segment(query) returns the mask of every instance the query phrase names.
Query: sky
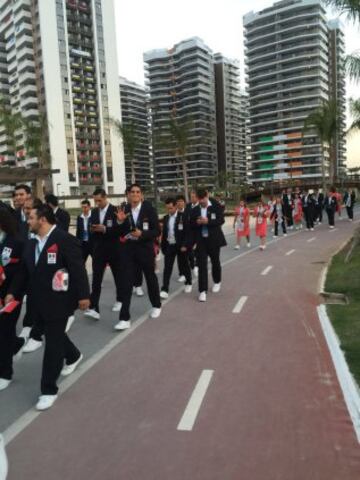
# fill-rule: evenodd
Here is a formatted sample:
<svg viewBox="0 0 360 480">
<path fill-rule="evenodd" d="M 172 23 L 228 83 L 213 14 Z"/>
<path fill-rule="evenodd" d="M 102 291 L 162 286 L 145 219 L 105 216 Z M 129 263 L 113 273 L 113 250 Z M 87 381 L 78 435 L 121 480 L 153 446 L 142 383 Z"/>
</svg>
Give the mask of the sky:
<svg viewBox="0 0 360 480">
<path fill-rule="evenodd" d="M 158 48 L 169 48 L 180 41 L 195 36 L 201 37 L 214 52 L 221 52 L 227 57 L 240 60 L 240 65 L 244 65 L 242 16 L 252 10 L 258 11 L 273 4 L 273 0 L 130 0 L 114 0 L 117 37 L 117 48 L 119 68 L 119 74 L 140 84 L 144 84 L 143 52 Z M 360 43 L 360 25 L 356 25 L 347 22 L 346 18 L 341 18 L 344 25 L 346 52 L 350 53 L 359 49 Z M 347 137 L 348 160 L 348 167 L 360 166 L 360 132 Z M 360 97 L 360 84 L 347 82 L 347 97 Z M 337 18 L 336 12 L 329 10 L 329 18 Z M 242 87 L 246 86 L 242 76 Z"/>
</svg>

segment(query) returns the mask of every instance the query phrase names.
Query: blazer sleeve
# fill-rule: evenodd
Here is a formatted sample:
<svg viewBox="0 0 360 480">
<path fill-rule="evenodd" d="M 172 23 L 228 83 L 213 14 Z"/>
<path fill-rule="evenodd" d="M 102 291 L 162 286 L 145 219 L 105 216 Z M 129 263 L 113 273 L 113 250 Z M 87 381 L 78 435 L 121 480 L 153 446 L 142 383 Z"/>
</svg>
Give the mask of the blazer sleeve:
<svg viewBox="0 0 360 480">
<path fill-rule="evenodd" d="M 76 238 L 80 240 L 81 240 L 80 224 L 81 218 L 80 216 L 77 217 L 76 234 Z"/>
<path fill-rule="evenodd" d="M 62 244 L 65 263 L 68 271 L 70 280 L 69 284 L 71 289 L 73 288 L 77 290 L 77 300 L 88 299 L 90 296 L 90 291 L 88 279 L 84 263 L 82 259 L 80 243 L 75 237 L 68 235 L 63 240 L 63 244 Z"/>
</svg>

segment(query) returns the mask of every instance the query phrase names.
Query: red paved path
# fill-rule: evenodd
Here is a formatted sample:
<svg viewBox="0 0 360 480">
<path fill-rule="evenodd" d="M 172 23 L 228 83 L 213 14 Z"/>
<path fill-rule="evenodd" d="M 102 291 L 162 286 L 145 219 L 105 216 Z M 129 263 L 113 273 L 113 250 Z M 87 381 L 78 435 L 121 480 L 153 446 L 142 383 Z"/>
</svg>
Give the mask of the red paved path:
<svg viewBox="0 0 360 480">
<path fill-rule="evenodd" d="M 207 304 L 199 304 L 194 297 L 178 296 L 166 306 L 160 319 L 145 323 L 87 373 L 57 401 L 53 409 L 41 415 L 9 444 L 8 452 L 11 465 L 10 480 L 247 480 L 360 480 L 360 451 L 316 314 L 318 281 L 323 265 L 314 262 L 325 261 L 355 227 L 342 221 L 337 231 L 330 233 L 324 227 L 313 233 L 301 233 L 270 245 L 266 252 L 253 252 L 224 267 L 223 291 L 217 296 L 210 294 Z M 176 428 L 202 369 L 214 369 L 214 375 L 192 432 L 178 432 Z M 231 311 L 242 294 L 250 297 L 239 315 Z M 268 276 L 260 276 L 261 271 L 268 265 L 275 266 Z M 311 245 L 305 241 L 312 236 L 318 237 Z M 291 249 L 296 249 L 292 255 L 284 256 Z"/>
</svg>

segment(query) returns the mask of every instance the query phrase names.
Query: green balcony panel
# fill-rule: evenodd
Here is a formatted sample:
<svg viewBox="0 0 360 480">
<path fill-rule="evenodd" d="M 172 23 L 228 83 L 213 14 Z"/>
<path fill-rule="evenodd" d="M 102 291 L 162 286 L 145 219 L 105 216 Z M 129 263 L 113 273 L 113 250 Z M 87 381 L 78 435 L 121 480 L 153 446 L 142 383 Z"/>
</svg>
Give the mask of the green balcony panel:
<svg viewBox="0 0 360 480">
<path fill-rule="evenodd" d="M 265 145 L 264 146 L 260 146 L 260 150 L 262 151 L 266 151 L 273 150 L 273 146 Z"/>
<path fill-rule="evenodd" d="M 269 141 L 273 140 L 273 137 L 271 136 L 266 136 L 264 137 L 260 137 L 259 141 Z"/>
</svg>

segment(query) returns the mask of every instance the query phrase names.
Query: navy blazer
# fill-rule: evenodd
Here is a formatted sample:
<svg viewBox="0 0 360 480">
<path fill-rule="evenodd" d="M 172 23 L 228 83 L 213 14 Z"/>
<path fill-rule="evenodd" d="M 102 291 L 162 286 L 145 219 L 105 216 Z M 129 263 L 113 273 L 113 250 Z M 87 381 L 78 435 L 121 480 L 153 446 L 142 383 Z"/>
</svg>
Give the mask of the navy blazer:
<svg viewBox="0 0 360 480">
<path fill-rule="evenodd" d="M 76 229 L 76 238 L 82 242 L 83 242 L 84 234 L 85 231 L 84 226 L 84 220 L 83 218 L 80 214 L 77 218 Z M 90 215 L 88 222 L 88 241 L 91 242 L 92 238 L 92 234 L 90 230 L 91 220 L 91 212 Z"/>
<path fill-rule="evenodd" d="M 13 278 L 9 291 L 17 299 L 21 298 L 26 291 L 27 294 L 27 306 L 34 315 L 41 314 L 47 321 L 51 321 L 55 318 L 61 318 L 70 316 L 78 306 L 78 300 L 88 299 L 90 295 L 88 279 L 83 260 L 79 241 L 73 236 L 56 227 L 50 235 L 40 255 L 36 265 L 35 260 L 35 251 L 37 243 L 37 239 L 30 239 L 27 243 L 23 252 L 21 272 Z M 60 269 L 66 269 L 69 275 L 69 286 L 68 291 L 54 291 L 52 285 L 54 274 Z"/>
<path fill-rule="evenodd" d="M 111 204 L 109 204 L 104 220 L 102 224 L 106 227 L 106 233 L 92 232 L 91 236 L 92 240 L 92 244 L 95 251 L 99 248 L 113 249 L 114 247 L 118 247 L 119 242 L 115 241 L 117 234 L 117 219 L 116 214 L 117 210 L 116 207 Z M 99 208 L 93 208 L 91 212 L 90 223 L 92 225 L 97 225 L 101 224 L 100 219 L 100 213 Z"/>
<path fill-rule="evenodd" d="M 208 225 L 207 223 L 209 237 L 207 239 L 209 244 L 215 247 L 222 247 L 227 245 L 224 234 L 221 227 L 224 223 L 224 211 L 220 204 L 215 200 L 211 198 L 210 200 L 211 204 L 207 210 Z M 205 240 L 202 236 L 202 225 L 198 225 L 196 221 L 201 215 L 201 206 L 199 205 L 192 209 L 190 216 L 190 226 L 193 233 L 193 240 L 198 246 Z"/>
<path fill-rule="evenodd" d="M 337 205 L 337 200 L 335 196 L 327 196 L 325 200 L 324 206 L 327 211 L 332 211 L 335 213 Z M 330 198 L 330 202 L 329 204 L 329 200 Z"/>
<path fill-rule="evenodd" d="M 128 215 L 124 222 L 117 227 L 117 233 L 122 237 L 123 241 L 130 232 L 135 228 L 136 228 L 142 231 L 141 237 L 137 240 L 130 240 L 125 243 L 146 247 L 154 251 L 153 246 L 154 242 L 160 235 L 160 229 L 158 215 L 156 209 L 147 201 L 143 201 L 139 213 L 136 223 L 135 223 L 131 213 L 131 205 L 127 204 L 124 208 L 124 212 Z"/>
<path fill-rule="evenodd" d="M 70 231 L 69 230 L 70 224 L 70 217 L 69 213 L 65 210 L 60 208 L 58 208 L 56 212 L 57 213 L 54 213 L 58 227 L 66 232 Z"/>
<path fill-rule="evenodd" d="M 188 216 L 186 212 L 179 212 L 178 210 L 174 228 L 176 246 L 179 248 L 184 247 L 191 248 L 191 238 L 189 234 L 190 232 L 190 224 Z M 166 253 L 166 250 L 169 245 L 168 240 L 168 231 L 169 215 L 165 215 L 163 219 L 163 226 L 161 244 L 161 249 L 164 254 Z"/>
<path fill-rule="evenodd" d="M 8 292 L 9 287 L 11 284 L 15 276 L 18 275 L 21 269 L 21 260 L 24 247 L 24 241 L 18 236 L 6 235 L 5 239 L 0 245 L 0 254 L 2 263 L 4 270 L 5 275 L 5 279 L 4 283 L 0 287 L 0 298 L 4 299 Z"/>
</svg>

